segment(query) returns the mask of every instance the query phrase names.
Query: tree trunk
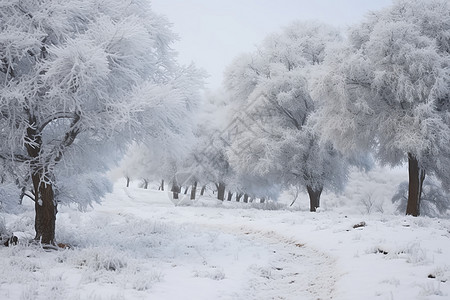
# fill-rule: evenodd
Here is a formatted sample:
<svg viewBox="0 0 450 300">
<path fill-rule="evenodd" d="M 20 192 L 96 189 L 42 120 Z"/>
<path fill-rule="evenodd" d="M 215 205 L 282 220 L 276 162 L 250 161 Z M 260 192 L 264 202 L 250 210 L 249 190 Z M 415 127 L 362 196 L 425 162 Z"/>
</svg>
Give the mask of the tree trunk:
<svg viewBox="0 0 450 300">
<path fill-rule="evenodd" d="M 249 199 L 248 194 L 244 194 L 244 198 L 243 201 L 244 203 L 248 203 L 248 197 Z"/>
<path fill-rule="evenodd" d="M 231 201 L 233 194 L 233 193 L 229 191 L 227 197 L 227 201 Z"/>
<path fill-rule="evenodd" d="M 203 185 L 201 189 L 200 195 L 203 196 L 206 189 L 206 185 Z"/>
<path fill-rule="evenodd" d="M 39 241 L 45 245 L 55 245 L 55 225 L 57 210 L 57 203 L 54 198 L 53 186 L 49 183 L 45 183 L 41 182 L 41 177 L 39 173 L 36 173 L 32 175 L 33 186 L 35 191 L 35 229 L 36 233 L 35 240 Z"/>
<path fill-rule="evenodd" d="M 53 186 L 50 183 L 51 174 L 48 174 L 48 170 L 40 165 L 34 165 L 33 162 L 30 166 L 30 170 L 32 171 L 31 180 L 33 185 L 35 202 L 35 232 L 36 230 L 35 240 L 40 242 L 45 245 L 55 245 L 55 225 L 57 210 L 57 203 L 54 198 Z M 36 129 L 31 126 L 27 130 L 27 138 L 35 143 L 33 145 L 29 144 L 26 145 L 28 155 L 38 162 L 41 153 L 42 139 Z M 36 120 L 34 117 L 30 117 L 30 124 L 36 124 Z"/>
<path fill-rule="evenodd" d="M 126 179 L 126 186 L 128 189 L 130 182 L 130 177 L 127 176 Z"/>
<path fill-rule="evenodd" d="M 189 187 L 190 186 L 186 186 L 185 189 L 184 194 L 186 195 L 188 191 Z"/>
<path fill-rule="evenodd" d="M 225 184 L 222 182 L 218 182 L 220 183 L 216 184 L 217 190 L 217 199 L 223 201 L 225 197 Z"/>
<path fill-rule="evenodd" d="M 260 198 L 260 203 L 265 203 L 265 198 L 263 197 L 264 198 Z"/>
<path fill-rule="evenodd" d="M 408 199 L 407 204 L 406 215 L 419 216 L 420 214 L 420 203 L 423 184 L 425 177 L 425 170 L 420 168 L 418 160 L 410 153 L 408 153 L 408 162 L 409 180 Z"/>
<path fill-rule="evenodd" d="M 148 180 L 144 179 L 143 182 L 144 183 L 143 187 L 144 189 L 148 189 Z"/>
<path fill-rule="evenodd" d="M 241 193 L 236 193 L 236 202 L 240 202 L 240 200 L 243 194 Z"/>
<path fill-rule="evenodd" d="M 179 187 L 177 183 L 175 177 L 172 184 L 172 188 L 171 190 L 173 193 L 173 199 L 179 199 L 178 195 L 181 191 L 181 187 Z"/>
<path fill-rule="evenodd" d="M 197 182 L 198 181 L 195 181 L 192 186 L 191 191 L 190 198 L 191 200 L 195 200 L 196 196 Z"/>
<path fill-rule="evenodd" d="M 310 200 L 310 212 L 315 212 L 316 210 L 320 205 L 320 198 L 323 188 L 324 187 L 320 187 L 315 189 L 307 185 L 307 190 Z"/>
<path fill-rule="evenodd" d="M 158 189 L 159 190 L 164 191 L 164 179 L 162 179 L 161 184 Z"/>
</svg>

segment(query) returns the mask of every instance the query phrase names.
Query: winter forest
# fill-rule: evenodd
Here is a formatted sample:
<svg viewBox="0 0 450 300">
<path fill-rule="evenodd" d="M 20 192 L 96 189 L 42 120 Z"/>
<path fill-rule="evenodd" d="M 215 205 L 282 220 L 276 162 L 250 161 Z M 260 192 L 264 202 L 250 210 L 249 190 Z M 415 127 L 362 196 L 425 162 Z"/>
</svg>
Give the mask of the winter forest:
<svg viewBox="0 0 450 300">
<path fill-rule="evenodd" d="M 181 63 L 173 46 L 179 37 L 170 19 L 157 11 L 149 0 L 0 0 L 0 257 L 0 299 L 273 299 L 450 299 L 450 2 L 446 0 L 396 0 L 381 9 L 368 11 L 358 23 L 342 28 L 316 20 L 299 19 L 265 35 L 250 51 L 239 54 L 224 68 L 221 88 L 207 88 L 208 71 L 195 65 Z"/>
</svg>

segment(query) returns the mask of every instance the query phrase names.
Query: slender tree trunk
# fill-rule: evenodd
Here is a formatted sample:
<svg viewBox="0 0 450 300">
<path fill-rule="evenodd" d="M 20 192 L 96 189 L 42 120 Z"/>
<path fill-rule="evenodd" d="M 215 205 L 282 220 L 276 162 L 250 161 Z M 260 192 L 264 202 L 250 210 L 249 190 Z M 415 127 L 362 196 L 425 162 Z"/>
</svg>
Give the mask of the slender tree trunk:
<svg viewBox="0 0 450 300">
<path fill-rule="evenodd" d="M 164 191 L 164 179 L 162 179 L 161 182 L 160 187 L 159 185 L 158 190 Z"/>
<path fill-rule="evenodd" d="M 408 200 L 407 204 L 406 215 L 419 216 L 420 214 L 420 203 L 423 184 L 425 177 L 425 170 L 420 168 L 418 160 L 410 153 L 408 153 L 408 163 L 409 179 Z"/>
<path fill-rule="evenodd" d="M 218 182 L 220 183 L 216 184 L 217 190 L 217 199 L 221 200 L 222 201 L 224 200 L 225 196 L 225 184 L 222 182 Z"/>
<path fill-rule="evenodd" d="M 200 195 L 203 196 L 206 189 L 206 185 L 203 185 L 201 189 Z"/>
<path fill-rule="evenodd" d="M 143 187 L 144 189 L 148 189 L 148 180 L 144 179 L 143 181 L 144 183 Z"/>
<path fill-rule="evenodd" d="M 227 197 L 227 201 L 231 201 L 233 194 L 233 193 L 229 191 Z"/>
<path fill-rule="evenodd" d="M 240 202 L 240 200 L 243 194 L 241 193 L 236 193 L 236 202 Z"/>
<path fill-rule="evenodd" d="M 244 203 L 248 203 L 248 198 L 249 198 L 248 194 L 244 194 L 244 198 L 243 201 Z"/>
<path fill-rule="evenodd" d="M 196 196 L 197 185 L 197 181 L 195 181 L 192 186 L 191 191 L 190 198 L 191 200 L 195 200 Z"/>
<path fill-rule="evenodd" d="M 186 195 L 188 191 L 189 187 L 190 186 L 186 186 L 185 189 L 184 194 Z"/>
<path fill-rule="evenodd" d="M 316 210 L 320 205 L 320 198 L 323 188 L 324 187 L 317 188 L 315 189 L 307 185 L 307 190 L 310 200 L 310 210 L 311 212 L 315 212 Z"/>
<path fill-rule="evenodd" d="M 35 211 L 36 215 L 35 220 L 35 229 L 36 233 L 35 240 L 39 241 L 43 244 L 48 245 L 55 245 L 55 225 L 57 210 L 57 203 L 54 198 L 54 194 L 52 184 L 46 183 L 41 182 L 41 173 L 34 173 L 32 177 L 33 186 L 35 191 Z"/>
<path fill-rule="evenodd" d="M 126 186 L 128 189 L 130 182 L 130 177 L 126 176 Z"/>
</svg>

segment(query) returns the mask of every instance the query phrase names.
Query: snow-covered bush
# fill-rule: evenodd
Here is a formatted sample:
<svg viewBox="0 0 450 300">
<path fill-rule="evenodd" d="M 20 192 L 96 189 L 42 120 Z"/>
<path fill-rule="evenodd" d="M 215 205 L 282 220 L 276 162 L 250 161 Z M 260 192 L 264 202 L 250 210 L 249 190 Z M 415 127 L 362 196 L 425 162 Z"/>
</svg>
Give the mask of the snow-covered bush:
<svg viewBox="0 0 450 300">
<path fill-rule="evenodd" d="M 94 271 L 118 271 L 122 269 L 127 267 L 128 261 L 124 255 L 112 248 L 99 247 L 97 248 L 88 248 L 81 250 L 76 258 L 74 263 L 81 267 L 86 267 Z"/>
</svg>

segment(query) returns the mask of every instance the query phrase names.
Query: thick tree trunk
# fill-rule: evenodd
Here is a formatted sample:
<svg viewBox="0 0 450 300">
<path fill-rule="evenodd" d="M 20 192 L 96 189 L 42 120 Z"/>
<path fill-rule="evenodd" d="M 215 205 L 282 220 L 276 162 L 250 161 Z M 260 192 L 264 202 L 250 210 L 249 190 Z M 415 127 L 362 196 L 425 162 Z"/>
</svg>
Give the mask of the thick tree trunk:
<svg viewBox="0 0 450 300">
<path fill-rule="evenodd" d="M 323 188 L 324 187 L 317 188 L 315 189 L 307 185 L 307 190 L 310 200 L 310 210 L 311 212 L 315 212 L 316 210 L 320 205 L 320 198 Z"/>
<path fill-rule="evenodd" d="M 408 200 L 407 204 L 406 215 L 419 216 L 420 214 L 420 203 L 423 184 L 425 177 L 425 170 L 420 168 L 418 160 L 410 153 L 408 153 L 408 163 L 409 179 Z"/>
<path fill-rule="evenodd" d="M 225 184 L 222 182 L 218 182 L 220 183 L 216 184 L 217 190 L 217 199 L 223 201 L 225 197 Z"/>
<path fill-rule="evenodd" d="M 244 203 L 248 203 L 248 198 L 249 198 L 248 194 L 244 194 L 244 198 L 243 201 Z"/>
<path fill-rule="evenodd" d="M 236 193 L 236 202 L 240 202 L 240 200 L 243 194 L 241 193 Z"/>
<path fill-rule="evenodd" d="M 54 194 L 52 185 L 48 183 L 42 183 L 40 174 L 38 173 L 32 175 L 33 186 L 35 191 L 35 229 L 36 233 L 35 240 L 39 241 L 43 244 L 50 245 L 55 245 L 55 225 L 57 210 L 57 203 L 54 198 Z"/>
<path fill-rule="evenodd" d="M 201 189 L 200 195 L 203 196 L 206 189 L 206 185 L 203 185 Z"/>
<path fill-rule="evenodd" d="M 192 186 L 191 191 L 190 198 L 191 200 L 195 200 L 196 196 L 197 182 L 198 181 L 195 181 Z"/>
<path fill-rule="evenodd" d="M 233 193 L 229 191 L 227 197 L 227 201 L 231 201 L 233 194 Z"/>
<path fill-rule="evenodd" d="M 175 177 L 172 184 L 172 188 L 171 190 L 173 193 L 173 199 L 179 199 L 179 197 L 178 196 L 181 191 L 181 187 L 179 187 L 177 181 L 176 183 Z"/>
</svg>

